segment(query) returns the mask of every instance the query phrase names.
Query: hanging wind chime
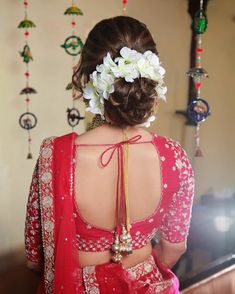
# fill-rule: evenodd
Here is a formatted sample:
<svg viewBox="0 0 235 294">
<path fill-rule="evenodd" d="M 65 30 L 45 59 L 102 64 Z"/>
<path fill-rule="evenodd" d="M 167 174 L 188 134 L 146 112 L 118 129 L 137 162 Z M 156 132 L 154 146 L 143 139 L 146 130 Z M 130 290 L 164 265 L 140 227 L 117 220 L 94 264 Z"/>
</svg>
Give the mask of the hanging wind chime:
<svg viewBox="0 0 235 294">
<path fill-rule="evenodd" d="M 196 141 L 196 148 L 195 157 L 202 157 L 202 152 L 200 148 L 199 132 L 200 128 L 202 122 L 206 120 L 206 119 L 210 113 L 210 108 L 208 103 L 205 99 L 201 98 L 201 93 L 202 79 L 207 78 L 208 74 L 206 70 L 202 67 L 202 55 L 203 51 L 202 42 L 202 34 L 206 32 L 207 26 L 207 16 L 203 8 L 203 0 L 200 0 L 200 9 L 195 13 L 193 21 L 193 29 L 196 36 L 196 50 L 195 54 L 196 58 L 195 67 L 191 68 L 186 74 L 193 79 L 195 90 L 195 99 L 189 104 L 188 109 L 188 115 L 196 125 L 196 131 L 195 135 Z"/>
<path fill-rule="evenodd" d="M 83 46 L 83 43 L 80 37 L 76 35 L 76 34 L 75 30 L 77 25 L 76 18 L 78 16 L 84 15 L 83 14 L 83 13 L 78 7 L 75 3 L 75 0 L 72 0 L 71 5 L 64 13 L 64 15 L 68 15 L 72 18 L 71 19 L 72 34 L 66 38 L 64 42 L 60 47 L 64 48 L 65 52 L 72 57 L 73 66 L 72 67 L 73 73 L 75 68 L 76 62 L 76 58 L 80 53 Z M 76 96 L 74 87 L 73 86 L 72 82 L 71 82 L 67 85 L 66 90 L 71 90 L 72 92 L 72 108 L 68 108 L 67 111 L 67 120 L 68 124 L 72 127 L 72 131 L 76 125 L 78 125 L 80 120 L 84 119 L 85 118 L 80 116 L 80 112 L 78 110 L 75 106 L 75 100 Z"/>
<path fill-rule="evenodd" d="M 18 28 L 22 29 L 24 30 L 25 44 L 22 50 L 22 51 L 19 52 L 23 62 L 25 63 L 25 73 L 24 73 L 26 80 L 26 87 L 21 90 L 20 95 L 25 95 L 26 111 L 20 116 L 19 121 L 20 126 L 28 132 L 28 152 L 27 159 L 32 159 L 31 146 L 32 141 L 31 134 L 31 130 L 36 126 L 37 122 L 37 118 L 29 109 L 29 105 L 31 101 L 30 95 L 32 94 L 36 94 L 37 92 L 34 88 L 30 87 L 29 82 L 30 73 L 29 70 L 29 63 L 33 61 L 33 59 L 30 47 L 28 42 L 28 38 L 30 34 L 28 29 L 35 28 L 36 26 L 33 21 L 29 20 L 28 17 L 28 7 L 29 3 L 28 1 L 24 1 L 23 3 L 24 7 L 24 20 L 19 23 Z"/>
</svg>

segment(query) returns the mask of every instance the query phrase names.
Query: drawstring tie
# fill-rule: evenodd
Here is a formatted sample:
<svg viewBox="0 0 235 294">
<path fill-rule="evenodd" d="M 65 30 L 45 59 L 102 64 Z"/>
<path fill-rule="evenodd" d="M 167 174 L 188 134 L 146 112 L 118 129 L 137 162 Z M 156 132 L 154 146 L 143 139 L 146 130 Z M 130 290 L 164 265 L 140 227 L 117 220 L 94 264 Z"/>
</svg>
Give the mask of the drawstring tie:
<svg viewBox="0 0 235 294">
<path fill-rule="evenodd" d="M 123 256 L 127 255 L 132 253 L 132 241 L 130 233 L 131 226 L 130 221 L 129 205 L 128 188 L 128 144 L 133 144 L 140 140 L 142 136 L 140 135 L 136 135 L 128 139 L 127 134 L 123 129 L 123 141 L 117 143 L 112 145 L 103 151 L 100 158 L 100 162 L 102 167 L 106 167 L 111 161 L 113 157 L 115 152 L 117 151 L 118 168 L 117 180 L 116 193 L 116 228 L 115 232 L 114 241 L 111 250 L 113 254 L 111 259 L 115 262 L 120 262 Z M 105 158 L 106 155 L 110 155 Z M 107 153 L 112 152 L 109 154 Z"/>
</svg>

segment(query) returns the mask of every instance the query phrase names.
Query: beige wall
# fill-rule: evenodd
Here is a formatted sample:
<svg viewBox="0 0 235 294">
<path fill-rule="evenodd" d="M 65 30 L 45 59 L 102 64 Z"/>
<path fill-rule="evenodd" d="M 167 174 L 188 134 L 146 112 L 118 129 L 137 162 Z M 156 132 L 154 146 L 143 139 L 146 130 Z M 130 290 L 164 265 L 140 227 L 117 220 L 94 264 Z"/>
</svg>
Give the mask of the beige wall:
<svg viewBox="0 0 235 294">
<path fill-rule="evenodd" d="M 71 59 L 59 46 L 70 33 L 70 18 L 63 16 L 63 11 L 67 8 L 69 1 L 30 1 L 29 16 L 37 24 L 37 28 L 33 30 L 29 40 L 35 60 L 30 65 L 32 76 L 29 83 L 38 90 L 38 94 L 32 97 L 31 110 L 37 114 L 39 121 L 37 128 L 32 133 L 34 159 L 30 161 L 25 159 L 27 153 L 26 134 L 18 125 L 18 117 L 24 110 L 23 97 L 19 96 L 19 91 L 24 87 L 24 66 L 18 54 L 24 44 L 22 31 L 15 28 L 23 17 L 23 7 L 20 1 L 0 0 L 0 52 L 1 56 L 0 77 L 0 93 L 1 97 L 0 120 L 1 135 L 0 154 L 0 195 L 1 199 L 0 210 L 0 253 L 22 244 L 26 201 L 32 172 L 42 139 L 47 136 L 63 134 L 71 131 L 65 120 L 65 110 L 70 104 L 70 94 L 63 89 L 70 79 L 71 71 Z M 195 168 L 197 183 L 197 195 L 204 193 L 211 187 L 218 189 L 229 187 L 235 188 L 235 156 L 234 115 L 235 101 L 234 97 L 235 89 L 234 75 L 235 61 L 235 23 L 231 21 L 235 10 L 235 2 L 231 0 L 214 0 L 209 3 L 208 11 L 209 23 L 208 30 L 203 39 L 205 51 L 203 63 L 210 74 L 210 79 L 206 80 L 202 89 L 203 96 L 211 103 L 212 115 L 203 125 L 201 129 L 201 143 L 205 157 L 192 160 Z M 194 143 L 189 140 L 188 133 L 192 133 L 193 128 L 185 128 L 183 118 L 175 115 L 175 109 L 184 109 L 187 101 L 187 79 L 184 74 L 188 69 L 190 34 L 190 19 L 187 13 L 187 0 L 129 0 L 128 14 L 143 21 L 148 25 L 156 40 L 162 61 L 167 70 L 168 104 L 161 103 L 158 119 L 152 130 L 171 137 L 181 142 L 190 154 Z M 79 18 L 79 33 L 83 40 L 94 24 L 100 19 L 121 14 L 121 0 L 101 0 L 97 1 L 87 0 L 78 2 L 85 15 Z M 84 127 L 82 123 L 77 130 L 79 134 L 84 131 Z M 80 109 L 83 114 L 83 107 L 80 103 Z"/>
</svg>

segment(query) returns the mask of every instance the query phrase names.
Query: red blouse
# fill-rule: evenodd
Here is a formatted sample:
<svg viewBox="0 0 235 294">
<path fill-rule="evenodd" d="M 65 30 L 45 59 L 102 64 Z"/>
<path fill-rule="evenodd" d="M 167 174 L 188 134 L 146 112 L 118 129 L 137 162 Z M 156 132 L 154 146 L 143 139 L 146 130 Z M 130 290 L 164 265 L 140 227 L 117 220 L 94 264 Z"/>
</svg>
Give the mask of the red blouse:
<svg viewBox="0 0 235 294">
<path fill-rule="evenodd" d="M 161 169 L 161 199 L 159 204 L 152 215 L 142 220 L 135 221 L 131 225 L 132 246 L 133 250 L 142 248 L 152 239 L 159 229 L 163 238 L 174 243 L 183 241 L 187 237 L 190 220 L 194 186 L 192 169 L 190 165 L 187 157 L 184 151 L 178 143 L 168 138 L 159 136 L 153 134 L 152 140 L 143 142 L 131 142 L 131 144 L 137 144 L 150 143 L 154 145 L 160 159 Z M 83 218 L 75 201 L 74 202 L 74 214 L 76 222 L 77 236 L 77 245 L 79 250 L 90 252 L 99 252 L 109 250 L 114 242 L 114 231 L 97 227 L 89 223 Z M 114 152 L 120 142 L 108 148 Z M 89 146 L 91 145 L 82 144 L 75 146 Z"/>
<path fill-rule="evenodd" d="M 171 139 L 153 134 L 152 140 L 147 142 L 154 145 L 160 159 L 161 167 L 161 186 L 162 190 L 160 202 L 154 213 L 145 219 L 137 221 L 132 223 L 131 234 L 133 242 L 133 249 L 139 249 L 146 245 L 153 237 L 158 230 L 162 237 L 170 242 L 175 243 L 180 242 L 186 239 L 189 229 L 192 204 L 194 192 L 194 181 L 193 172 L 187 156 L 180 144 Z M 40 213 L 38 191 L 38 175 L 37 170 L 38 166 L 37 164 L 32 179 L 27 208 L 25 232 L 26 253 L 27 259 L 33 262 L 38 262 L 41 258 L 42 254 L 42 250 Z M 79 209 L 74 200 L 74 215 L 76 222 L 77 246 L 79 250 L 90 252 L 98 252 L 110 249 L 113 242 L 113 231 L 99 228 L 86 222 L 79 213 Z M 51 198 L 45 198 L 43 204 L 50 206 Z M 44 149 L 44 157 L 51 156 L 51 154 L 47 154 L 50 150 Z"/>
</svg>

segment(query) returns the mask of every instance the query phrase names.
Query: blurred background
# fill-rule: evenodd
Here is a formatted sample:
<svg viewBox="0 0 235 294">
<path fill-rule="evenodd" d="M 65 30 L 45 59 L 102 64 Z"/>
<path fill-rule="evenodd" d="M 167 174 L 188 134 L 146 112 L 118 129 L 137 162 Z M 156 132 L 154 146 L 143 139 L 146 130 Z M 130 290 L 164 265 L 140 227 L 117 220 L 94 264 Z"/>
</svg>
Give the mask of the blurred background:
<svg viewBox="0 0 235 294">
<path fill-rule="evenodd" d="M 195 126 L 186 125 L 186 119 L 183 115 L 175 114 L 177 110 L 187 110 L 189 78 L 185 74 L 190 69 L 191 19 L 188 10 L 190 0 L 128 0 L 127 14 L 144 22 L 153 34 L 163 66 L 167 69 L 166 82 L 168 88 L 167 103 L 160 103 L 157 118 L 150 130 L 162 135 L 168 136 L 180 142 L 187 151 L 195 172 L 196 182 L 196 194 L 189 240 L 188 250 L 174 269 L 182 281 L 183 289 L 218 272 L 218 265 L 224 264 L 219 270 L 230 267 L 234 263 L 235 233 L 235 116 L 235 5 L 235 0 L 210 0 L 207 5 L 208 27 L 203 37 L 203 47 L 202 64 L 209 74 L 209 79 L 204 80 L 201 90 L 202 96 L 210 103 L 211 115 L 201 126 L 200 138 L 203 157 L 194 157 L 195 143 Z M 33 96 L 30 109 L 38 116 L 38 124 L 32 132 L 32 149 L 33 159 L 27 161 L 27 132 L 20 128 L 18 123 L 19 117 L 25 110 L 24 98 L 18 94 L 25 83 L 25 67 L 19 54 L 24 45 L 23 31 L 16 28 L 24 16 L 23 1 L 13 0 L 0 0 L 0 54 L 1 58 L 0 75 L 0 128 L 1 132 L 0 153 L 0 293 L 35 293 L 37 277 L 24 267 L 24 226 L 27 198 L 33 169 L 36 162 L 41 141 L 47 136 L 56 136 L 71 132 L 66 117 L 66 109 L 71 106 L 71 93 L 65 90 L 66 85 L 70 82 L 72 73 L 72 60 L 60 46 L 71 33 L 71 19 L 63 15 L 70 2 L 54 0 L 29 1 L 29 18 L 33 20 L 37 27 L 30 32 L 30 45 L 35 60 L 30 64 L 30 83 L 39 93 Z M 76 31 L 83 41 L 92 27 L 101 19 L 122 14 L 122 0 L 80 0 L 76 2 L 85 15 L 77 18 L 78 27 Z M 85 117 L 74 130 L 79 134 L 85 131 L 89 118 Z M 84 115 L 84 106 L 82 102 L 77 103 L 81 115 Z M 201 292 L 186 293 L 218 293 L 217 292 Z M 201 2 L 196 0 L 190 2 Z"/>
</svg>

